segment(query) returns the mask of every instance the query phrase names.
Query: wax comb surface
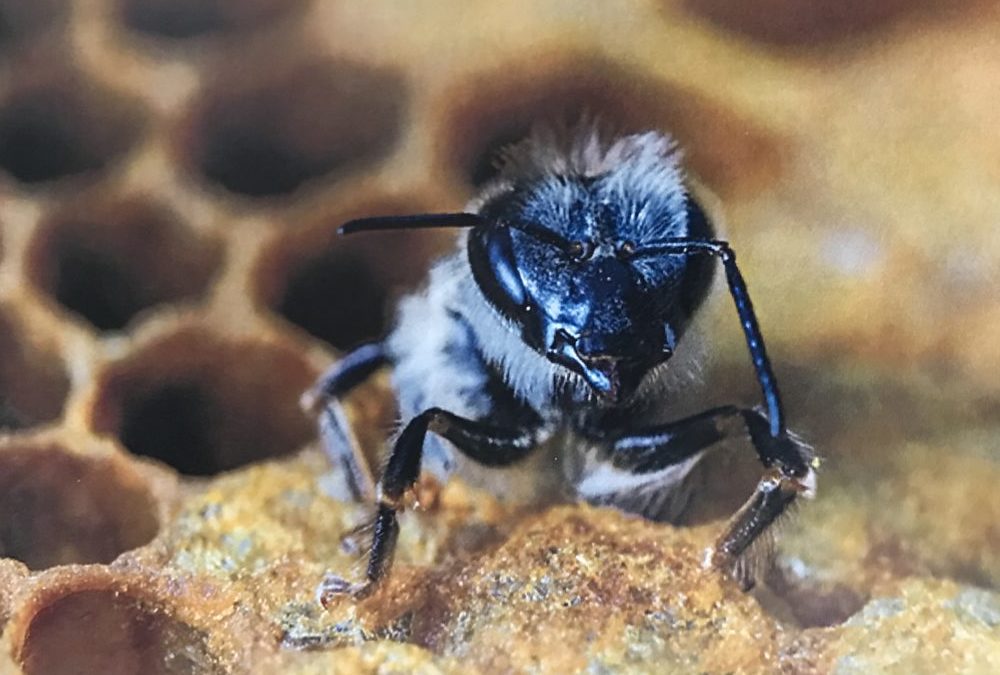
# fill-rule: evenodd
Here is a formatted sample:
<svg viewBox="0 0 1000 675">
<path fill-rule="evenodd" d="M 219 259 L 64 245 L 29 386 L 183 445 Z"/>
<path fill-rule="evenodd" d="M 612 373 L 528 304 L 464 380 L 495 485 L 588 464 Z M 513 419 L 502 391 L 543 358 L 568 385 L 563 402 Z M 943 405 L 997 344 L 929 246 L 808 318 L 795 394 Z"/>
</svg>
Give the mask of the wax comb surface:
<svg viewBox="0 0 1000 675">
<path fill-rule="evenodd" d="M 356 0 L 0 0 L 0 485 L 0 672 L 498 672 L 519 671 L 876 672 L 895 664 L 908 672 L 999 672 L 1000 485 L 1000 259 L 997 125 L 1000 13 L 985 1 L 848 3 L 841 9 L 793 0 L 669 0 L 634 3 L 367 3 Z M 517 507 L 459 482 L 420 485 L 421 511 L 408 510 L 390 587 L 366 600 L 319 606 L 314 591 L 327 572 L 351 576 L 358 559 L 340 540 L 369 510 L 329 498 L 330 470 L 297 399 L 321 371 L 353 344 L 384 332 L 398 294 L 419 285 L 432 259 L 453 246 L 447 232 L 336 238 L 341 223 L 367 215 L 456 210 L 492 175 L 494 153 L 541 121 L 573 119 L 592 114 L 622 132 L 654 127 L 674 134 L 693 173 L 712 194 L 754 294 L 791 415 L 822 458 L 819 498 L 786 522 L 767 583 L 745 595 L 702 567 L 701 553 L 752 486 L 757 468 L 745 448 L 722 449 L 682 528 L 582 506 Z M 725 400 L 754 400 L 754 385 L 730 308 L 720 302 L 706 390 Z M 394 415 L 384 375 L 350 398 L 348 414 L 374 464 Z"/>
</svg>

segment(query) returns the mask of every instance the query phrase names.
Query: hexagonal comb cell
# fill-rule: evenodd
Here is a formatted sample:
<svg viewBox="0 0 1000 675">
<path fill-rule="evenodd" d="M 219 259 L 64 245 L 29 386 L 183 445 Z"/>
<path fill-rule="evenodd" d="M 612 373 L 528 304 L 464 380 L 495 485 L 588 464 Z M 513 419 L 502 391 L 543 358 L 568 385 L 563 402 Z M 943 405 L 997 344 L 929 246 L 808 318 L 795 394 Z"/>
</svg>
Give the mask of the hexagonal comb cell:
<svg viewBox="0 0 1000 675">
<path fill-rule="evenodd" d="M 222 252 L 218 241 L 197 235 L 169 209 L 149 198 L 134 196 L 126 199 L 84 202 L 53 215 L 42 224 L 29 250 L 27 274 L 30 280 L 66 309 L 81 317 L 101 331 L 122 330 L 140 311 L 162 304 L 194 300 L 204 293 L 221 262 Z"/>
<path fill-rule="evenodd" d="M 135 673 L 166 675 L 225 672 L 225 667 L 211 651 L 206 633 L 177 617 L 176 610 L 163 602 L 96 571 L 63 581 L 57 588 L 45 588 L 28 601 L 31 615 L 16 617 L 14 656 L 26 675 L 55 675 L 75 673 L 101 673 L 105 675 L 124 675 Z"/>
<path fill-rule="evenodd" d="M 654 78 L 590 54 L 542 55 L 524 67 L 511 63 L 492 73 L 480 73 L 451 91 L 447 97 L 449 109 L 439 125 L 439 163 L 473 186 L 480 186 L 494 176 L 498 154 L 503 147 L 527 136 L 534 125 L 573 125 L 592 117 L 606 132 L 619 133 L 658 129 L 672 133 L 685 149 L 691 167 L 715 189 L 722 191 L 749 183 L 757 183 L 777 172 L 780 163 L 779 144 L 765 129 L 695 91 Z"/>
<path fill-rule="evenodd" d="M 257 26 L 277 17 L 303 4 L 302 0 L 120 0 L 119 9 L 123 21 L 128 28 L 159 37 L 178 39 L 191 38 Z"/>
<path fill-rule="evenodd" d="M 407 95 L 404 84 L 398 73 L 341 60 L 294 67 L 262 82 L 258 69 L 243 67 L 239 72 L 223 74 L 205 89 L 204 97 L 194 110 L 187 129 L 186 150 L 191 167 L 213 183 L 233 193 L 257 198 L 290 194 L 309 181 L 364 167 L 389 155 L 400 136 Z"/>
<path fill-rule="evenodd" d="M 298 397 L 312 382 L 316 373 L 293 348 L 249 339 L 226 338 L 199 328 L 189 327 L 150 343 L 131 356 L 106 368 L 98 382 L 98 395 L 92 411 L 92 425 L 97 432 L 116 435 L 131 453 L 157 459 L 188 475 L 211 475 L 261 460 L 290 453 L 305 444 L 313 434 L 312 426 L 298 407 Z"/>
<path fill-rule="evenodd" d="M 84 456 L 72 453 L 57 444 L 19 441 L 0 448 L 0 556 L 18 559 L 34 570 L 75 563 L 108 563 L 124 552 L 146 544 L 156 535 L 159 525 L 156 504 L 143 479 L 120 458 Z"/>
<path fill-rule="evenodd" d="M 64 363 L 58 354 L 56 345 L 49 343 L 46 335 L 28 329 L 18 321 L 8 307 L 0 307 L 0 431 L 9 431 L 54 421 L 61 415 L 70 385 Z"/>
<path fill-rule="evenodd" d="M 314 224 L 285 235 L 262 256 L 255 273 L 258 301 L 315 337 L 342 351 L 385 334 L 393 311 L 392 302 L 405 290 L 415 288 L 426 276 L 432 261 L 453 246 L 452 235 L 432 232 L 396 232 L 338 236 L 335 230 L 347 220 L 367 215 L 399 215 L 425 212 L 416 200 L 390 199 L 322 218 Z"/>
<path fill-rule="evenodd" d="M 0 102 L 0 168 L 16 180 L 28 184 L 43 183 L 102 169 L 127 151 L 136 140 L 142 128 L 142 115 L 137 105 L 125 97 L 107 90 L 80 73 L 68 70 L 44 75 L 35 71 Z"/>
</svg>

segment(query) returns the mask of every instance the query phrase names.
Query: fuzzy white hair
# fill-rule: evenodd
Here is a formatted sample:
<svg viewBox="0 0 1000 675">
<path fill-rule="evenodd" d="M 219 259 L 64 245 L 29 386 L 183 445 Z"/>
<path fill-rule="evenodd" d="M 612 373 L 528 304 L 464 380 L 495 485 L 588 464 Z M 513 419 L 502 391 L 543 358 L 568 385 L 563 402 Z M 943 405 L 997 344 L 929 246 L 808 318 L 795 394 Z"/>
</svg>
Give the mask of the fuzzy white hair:
<svg viewBox="0 0 1000 675">
<path fill-rule="evenodd" d="M 499 156 L 497 176 L 468 207 L 475 212 L 486 203 L 514 189 L 516 183 L 533 182 L 550 204 L 568 209 L 578 197 L 566 178 L 603 178 L 601 190 L 603 199 L 623 206 L 641 240 L 653 240 L 667 235 L 680 236 L 686 233 L 685 201 L 687 196 L 686 178 L 682 163 L 683 153 L 669 134 L 657 131 L 647 131 L 606 140 L 597 122 L 588 122 L 575 127 L 536 126 L 527 138 L 504 149 Z M 673 215 L 666 222 L 661 218 L 664 213 Z"/>
</svg>

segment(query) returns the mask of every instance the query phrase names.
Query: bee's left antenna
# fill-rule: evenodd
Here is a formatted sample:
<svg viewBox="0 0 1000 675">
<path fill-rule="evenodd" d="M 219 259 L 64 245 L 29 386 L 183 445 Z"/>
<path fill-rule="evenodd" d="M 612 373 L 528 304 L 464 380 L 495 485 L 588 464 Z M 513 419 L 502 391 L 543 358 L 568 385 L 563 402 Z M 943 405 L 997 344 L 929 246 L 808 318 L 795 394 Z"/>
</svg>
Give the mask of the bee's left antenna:
<svg viewBox="0 0 1000 675">
<path fill-rule="evenodd" d="M 383 216 L 363 218 L 352 220 L 339 227 L 338 233 L 344 235 L 360 232 L 440 228 L 455 228 L 474 227 L 483 223 L 482 218 L 476 214 L 466 213 L 441 213 L 439 214 L 425 214 L 394 216 Z"/>
</svg>

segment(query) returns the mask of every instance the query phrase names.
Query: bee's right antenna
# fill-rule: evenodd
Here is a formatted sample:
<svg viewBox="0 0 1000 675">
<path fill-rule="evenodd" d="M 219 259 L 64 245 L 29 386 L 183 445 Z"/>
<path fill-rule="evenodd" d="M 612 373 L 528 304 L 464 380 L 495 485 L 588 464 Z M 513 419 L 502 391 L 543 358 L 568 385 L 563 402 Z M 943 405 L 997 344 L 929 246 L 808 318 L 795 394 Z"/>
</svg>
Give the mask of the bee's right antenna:
<svg viewBox="0 0 1000 675">
<path fill-rule="evenodd" d="M 718 258 L 723 264 L 728 286 L 739 316 L 740 322 L 767 408 L 771 435 L 776 438 L 785 434 L 784 416 L 779 391 L 745 281 L 736 263 L 735 254 L 726 241 L 679 237 L 659 240 L 643 246 L 635 251 L 635 256 L 656 255 L 682 255 L 707 254 Z"/>
<path fill-rule="evenodd" d="M 447 213 L 368 217 L 349 221 L 340 227 L 338 232 L 343 235 L 361 232 L 440 228 L 457 228 L 474 227 L 485 222 L 481 217 L 475 214 L 463 213 Z"/>
</svg>

